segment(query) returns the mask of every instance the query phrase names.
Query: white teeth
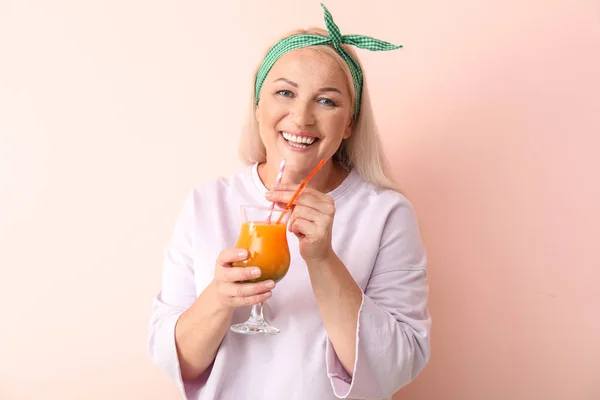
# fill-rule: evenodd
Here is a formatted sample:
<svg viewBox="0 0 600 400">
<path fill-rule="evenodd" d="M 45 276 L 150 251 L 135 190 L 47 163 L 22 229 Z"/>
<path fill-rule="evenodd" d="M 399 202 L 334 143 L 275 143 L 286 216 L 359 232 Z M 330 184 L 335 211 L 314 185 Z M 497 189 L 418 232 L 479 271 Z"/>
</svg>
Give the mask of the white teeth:
<svg viewBox="0 0 600 400">
<path fill-rule="evenodd" d="M 286 132 L 282 132 L 283 137 L 289 142 L 292 143 L 304 144 L 308 145 L 312 144 L 315 140 L 315 138 L 313 137 L 305 137 L 293 135 Z"/>
<path fill-rule="evenodd" d="M 305 148 L 308 146 L 305 144 L 299 144 L 292 142 L 288 142 L 289 145 L 296 148 Z"/>
</svg>

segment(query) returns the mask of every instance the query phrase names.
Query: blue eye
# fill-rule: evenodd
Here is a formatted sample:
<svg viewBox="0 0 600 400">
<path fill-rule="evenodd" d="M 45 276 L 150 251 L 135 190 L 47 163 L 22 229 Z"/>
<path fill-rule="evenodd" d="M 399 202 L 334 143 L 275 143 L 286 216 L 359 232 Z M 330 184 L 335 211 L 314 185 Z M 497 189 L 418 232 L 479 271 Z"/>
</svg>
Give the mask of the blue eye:
<svg viewBox="0 0 600 400">
<path fill-rule="evenodd" d="M 281 96 L 288 97 L 292 97 L 293 95 L 293 93 L 291 91 L 287 90 L 280 90 L 276 92 L 276 94 Z"/>
<path fill-rule="evenodd" d="M 337 106 L 336 103 L 331 100 L 326 98 L 319 99 L 319 101 L 322 104 L 329 106 L 335 107 Z"/>
</svg>

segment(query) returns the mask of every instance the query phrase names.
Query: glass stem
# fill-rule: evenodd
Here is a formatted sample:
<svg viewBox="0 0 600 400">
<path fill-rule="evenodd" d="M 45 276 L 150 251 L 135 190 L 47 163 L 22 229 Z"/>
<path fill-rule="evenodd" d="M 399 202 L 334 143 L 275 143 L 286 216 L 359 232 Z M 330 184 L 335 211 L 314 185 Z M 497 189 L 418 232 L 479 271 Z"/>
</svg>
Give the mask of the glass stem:
<svg viewBox="0 0 600 400">
<path fill-rule="evenodd" d="M 254 324 L 260 324 L 266 322 L 264 321 L 263 312 L 263 302 L 260 303 L 252 305 L 251 312 L 249 319 L 249 323 Z"/>
</svg>

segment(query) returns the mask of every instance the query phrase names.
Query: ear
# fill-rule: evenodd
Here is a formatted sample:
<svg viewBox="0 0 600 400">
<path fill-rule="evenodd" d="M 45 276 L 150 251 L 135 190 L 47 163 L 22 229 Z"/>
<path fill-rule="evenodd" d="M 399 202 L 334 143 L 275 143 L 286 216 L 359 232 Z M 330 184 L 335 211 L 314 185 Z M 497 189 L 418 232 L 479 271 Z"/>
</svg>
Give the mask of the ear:
<svg viewBox="0 0 600 400">
<path fill-rule="evenodd" d="M 255 120 L 258 122 L 260 119 L 260 109 L 259 104 L 260 103 L 256 104 L 254 114 Z"/>
<path fill-rule="evenodd" d="M 343 139 L 347 139 L 351 136 L 353 127 L 353 121 L 352 118 L 348 126 L 344 132 Z"/>
</svg>

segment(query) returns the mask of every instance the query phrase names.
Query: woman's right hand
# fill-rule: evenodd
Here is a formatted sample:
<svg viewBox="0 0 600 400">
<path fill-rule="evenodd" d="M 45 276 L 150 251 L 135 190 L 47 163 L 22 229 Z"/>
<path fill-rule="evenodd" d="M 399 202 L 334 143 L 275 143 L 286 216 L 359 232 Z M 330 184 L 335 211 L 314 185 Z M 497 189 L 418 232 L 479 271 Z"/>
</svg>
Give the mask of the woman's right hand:
<svg viewBox="0 0 600 400">
<path fill-rule="evenodd" d="M 215 286 L 219 303 L 225 308 L 232 309 L 236 307 L 253 305 L 264 301 L 271 297 L 271 291 L 275 286 L 274 280 L 270 280 L 253 283 L 243 283 L 243 281 L 259 278 L 261 273 L 260 268 L 254 267 L 233 267 L 232 263 L 246 260 L 248 256 L 247 250 L 234 248 L 235 249 L 226 249 L 221 252 L 217 260 L 213 282 Z"/>
</svg>

